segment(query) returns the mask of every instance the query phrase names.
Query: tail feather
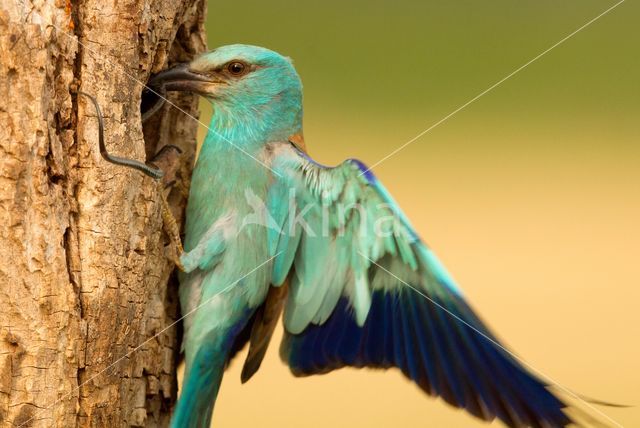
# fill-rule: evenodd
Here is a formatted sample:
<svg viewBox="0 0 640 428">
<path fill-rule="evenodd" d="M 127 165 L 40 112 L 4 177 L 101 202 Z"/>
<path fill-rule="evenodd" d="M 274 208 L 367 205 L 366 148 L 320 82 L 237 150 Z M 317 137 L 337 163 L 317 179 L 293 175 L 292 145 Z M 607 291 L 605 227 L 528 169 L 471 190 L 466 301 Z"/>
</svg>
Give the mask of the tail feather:
<svg viewBox="0 0 640 428">
<path fill-rule="evenodd" d="M 212 329 L 205 334 L 197 335 L 193 332 L 202 332 L 203 326 L 195 323 L 185 335 L 185 339 L 191 338 L 191 346 L 186 346 L 186 367 L 183 386 L 170 426 L 174 428 L 210 428 L 212 413 L 219 390 L 223 375 L 229 360 L 246 341 L 243 333 L 254 313 L 255 309 L 245 309 L 243 313 L 234 315 L 232 322 L 225 326 Z M 208 319 L 203 319 L 198 321 L 206 323 Z M 191 351 L 194 358 L 189 357 Z"/>
<path fill-rule="evenodd" d="M 185 381 L 170 426 L 174 428 L 209 428 L 211 424 L 212 412 L 221 382 L 227 356 L 222 355 L 214 346 L 203 346 L 198 351 L 191 367 L 184 377 Z"/>
</svg>

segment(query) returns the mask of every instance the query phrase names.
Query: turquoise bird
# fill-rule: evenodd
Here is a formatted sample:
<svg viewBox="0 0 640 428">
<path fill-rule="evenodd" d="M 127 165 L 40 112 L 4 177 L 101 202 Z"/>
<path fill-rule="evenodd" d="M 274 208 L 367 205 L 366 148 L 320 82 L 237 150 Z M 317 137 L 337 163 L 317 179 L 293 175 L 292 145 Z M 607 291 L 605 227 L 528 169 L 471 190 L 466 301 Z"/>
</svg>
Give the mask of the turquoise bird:
<svg viewBox="0 0 640 428">
<path fill-rule="evenodd" d="M 302 83 L 290 59 L 268 49 L 245 45 L 223 46 L 157 75 L 149 84 L 168 90 L 191 91 L 206 97 L 213 104 L 214 114 L 193 173 L 187 211 L 179 293 L 184 322 L 185 379 L 172 421 L 172 427 L 208 427 L 224 371 L 233 355 L 249 342 L 249 351 L 241 376 L 244 383 L 258 370 L 282 310 L 285 335 L 280 354 L 295 376 L 322 374 L 345 366 L 384 368 L 398 368 L 424 391 L 485 420 L 499 419 L 509 426 L 560 427 L 571 423 L 565 404 L 501 345 L 469 306 L 464 296 L 431 250 L 424 244 L 384 187 L 362 163 L 352 158 L 335 167 L 322 166 L 305 154 L 302 130 Z"/>
</svg>

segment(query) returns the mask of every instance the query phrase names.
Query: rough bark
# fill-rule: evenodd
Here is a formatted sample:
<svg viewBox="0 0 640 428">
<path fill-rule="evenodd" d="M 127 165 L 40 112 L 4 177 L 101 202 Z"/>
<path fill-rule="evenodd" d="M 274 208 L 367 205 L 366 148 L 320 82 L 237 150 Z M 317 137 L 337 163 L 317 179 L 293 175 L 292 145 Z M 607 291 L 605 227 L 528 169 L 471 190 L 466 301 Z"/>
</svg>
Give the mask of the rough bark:
<svg viewBox="0 0 640 428">
<path fill-rule="evenodd" d="M 169 199 L 176 216 L 180 222 L 195 148 L 196 122 L 177 109 L 165 107 L 143 130 L 140 113 L 141 82 L 174 61 L 185 61 L 204 48 L 204 0 L 78 0 L 3 0 L 0 4 L 0 426 L 165 426 L 176 395 L 175 370 L 179 343 L 175 326 L 163 331 L 176 319 L 178 310 L 172 264 L 166 259 L 168 240 L 163 232 L 159 185 L 137 171 L 103 162 L 98 150 L 96 113 L 88 102 L 69 90 L 74 81 L 99 100 L 105 119 L 106 144 L 112 153 L 141 160 L 169 142 L 184 148 L 178 171 L 179 185 L 172 190 Z M 182 94 L 170 99 L 191 115 L 196 115 L 196 99 Z"/>
</svg>

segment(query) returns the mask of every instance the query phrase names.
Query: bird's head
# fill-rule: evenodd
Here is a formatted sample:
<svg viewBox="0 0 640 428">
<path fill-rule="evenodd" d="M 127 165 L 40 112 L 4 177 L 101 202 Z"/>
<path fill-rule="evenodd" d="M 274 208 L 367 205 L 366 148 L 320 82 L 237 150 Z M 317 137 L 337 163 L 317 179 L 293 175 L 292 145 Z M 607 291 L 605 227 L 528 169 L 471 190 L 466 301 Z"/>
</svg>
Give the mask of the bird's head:
<svg viewBox="0 0 640 428">
<path fill-rule="evenodd" d="M 253 128 L 254 133 L 269 131 L 274 134 L 296 132 L 301 129 L 302 111 L 302 83 L 290 59 L 265 48 L 255 46 L 236 44 L 221 47 L 201 55 L 188 63 L 180 64 L 162 72 L 151 79 L 149 86 L 163 87 L 167 90 L 195 92 L 209 99 L 214 107 L 214 119 L 219 127 L 228 127 L 240 125 L 246 128 Z"/>
</svg>

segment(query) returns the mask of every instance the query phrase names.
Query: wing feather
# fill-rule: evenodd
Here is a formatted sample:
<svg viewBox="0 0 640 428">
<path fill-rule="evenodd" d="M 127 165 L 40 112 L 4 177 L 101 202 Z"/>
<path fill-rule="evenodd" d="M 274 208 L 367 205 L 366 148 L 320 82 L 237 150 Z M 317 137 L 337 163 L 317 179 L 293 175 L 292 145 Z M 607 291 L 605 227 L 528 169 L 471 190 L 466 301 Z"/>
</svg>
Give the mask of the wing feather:
<svg viewBox="0 0 640 428">
<path fill-rule="evenodd" d="M 509 426 L 567 426 L 571 421 L 564 412 L 564 403 L 548 391 L 545 383 L 531 374 L 503 348 L 465 301 L 461 291 L 435 255 L 419 238 L 405 216 L 383 186 L 361 162 L 351 159 L 334 168 L 324 167 L 290 144 L 283 143 L 272 146 L 271 166 L 281 175 L 277 184 L 295 196 L 294 212 L 278 215 L 281 220 L 299 218 L 307 226 L 299 228 L 301 237 L 277 238 L 286 244 L 287 251 L 275 259 L 274 278 L 279 281 L 286 276 L 282 268 L 289 267 L 292 280 L 284 317 L 286 333 L 280 353 L 295 375 L 302 376 L 323 373 L 346 366 L 387 368 L 396 367 L 428 393 L 441 397 L 447 402 L 485 420 L 499 418 Z M 296 242 L 295 257 L 291 256 L 291 242 Z M 274 206 L 283 203 L 273 199 Z"/>
</svg>

